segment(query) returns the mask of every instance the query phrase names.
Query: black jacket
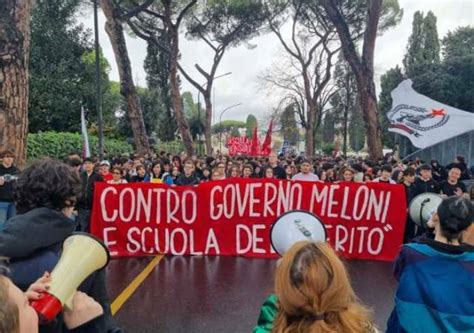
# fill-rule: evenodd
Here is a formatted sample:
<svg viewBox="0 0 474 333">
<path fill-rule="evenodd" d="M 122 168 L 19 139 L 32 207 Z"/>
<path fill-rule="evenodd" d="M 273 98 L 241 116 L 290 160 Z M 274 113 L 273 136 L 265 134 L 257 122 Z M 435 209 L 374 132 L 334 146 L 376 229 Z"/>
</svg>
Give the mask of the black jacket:
<svg viewBox="0 0 474 333">
<path fill-rule="evenodd" d="M 59 259 L 64 240 L 72 234 L 76 224 L 60 212 L 47 208 L 36 208 L 24 214 L 17 215 L 8 220 L 0 229 L 0 255 L 10 258 L 11 263 L 10 267 L 12 281 L 24 291 L 46 271 L 51 272 Z M 111 321 L 110 306 L 105 286 L 105 273 L 103 270 L 93 274 L 80 285 L 79 289 L 93 298 L 103 306 L 105 315 L 77 329 L 71 331 L 66 329 L 60 314 L 53 323 L 40 328 L 40 333 L 87 332 L 106 332 L 105 326 L 111 327 L 115 324 Z"/>
<path fill-rule="evenodd" d="M 182 175 L 178 177 L 178 178 L 175 182 L 176 185 L 197 185 L 199 184 L 199 180 L 196 176 L 195 174 L 194 174 L 189 177 L 186 177 L 183 173 Z"/>
<path fill-rule="evenodd" d="M 12 176 L 16 176 L 18 173 L 18 169 L 14 166 L 9 167 L 11 168 L 5 168 L 2 163 L 1 165 L 0 163 L 0 177 L 5 177 L 6 175 L 7 180 L 6 180 L 5 184 L 0 186 L 0 201 L 9 202 L 13 202 L 14 200 L 14 186 L 15 180 L 10 177 Z"/>
<path fill-rule="evenodd" d="M 94 191 L 95 187 L 95 182 L 99 181 L 103 181 L 103 177 L 94 171 L 89 177 L 86 172 L 82 172 L 81 175 L 82 191 L 82 195 L 79 199 L 77 204 L 78 208 L 86 209 L 91 210 L 92 208 Z"/>
<path fill-rule="evenodd" d="M 440 194 L 440 188 L 438 183 L 432 179 L 426 182 L 424 181 L 420 178 L 416 178 L 415 182 L 411 185 L 413 192 L 413 197 L 426 192 Z"/>
</svg>

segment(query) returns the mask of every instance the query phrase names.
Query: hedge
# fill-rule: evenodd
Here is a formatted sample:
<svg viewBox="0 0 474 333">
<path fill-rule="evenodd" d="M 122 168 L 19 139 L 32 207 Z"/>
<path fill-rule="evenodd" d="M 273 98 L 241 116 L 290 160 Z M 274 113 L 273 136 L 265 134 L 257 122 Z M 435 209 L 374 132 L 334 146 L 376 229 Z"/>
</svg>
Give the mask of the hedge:
<svg viewBox="0 0 474 333">
<path fill-rule="evenodd" d="M 62 159 L 72 152 L 82 153 L 82 135 L 78 133 L 58 132 L 51 131 L 47 132 L 41 132 L 28 134 L 27 153 L 27 159 L 36 159 L 44 157 L 50 157 Z M 118 155 L 133 152 L 133 147 L 124 141 L 118 140 L 105 139 L 104 146 L 107 156 Z M 98 138 L 95 136 L 89 136 L 90 147 L 92 155 L 98 155 Z"/>
</svg>

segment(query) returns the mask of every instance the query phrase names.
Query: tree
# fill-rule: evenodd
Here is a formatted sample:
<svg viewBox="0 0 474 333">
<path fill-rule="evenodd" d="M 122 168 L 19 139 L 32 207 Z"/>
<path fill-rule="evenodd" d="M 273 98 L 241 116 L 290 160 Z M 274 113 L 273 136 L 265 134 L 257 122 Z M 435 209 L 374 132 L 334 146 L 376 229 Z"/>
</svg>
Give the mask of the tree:
<svg viewBox="0 0 474 333">
<path fill-rule="evenodd" d="M 169 58 L 169 76 L 171 92 L 171 100 L 178 127 L 188 156 L 194 155 L 193 141 L 187 120 L 183 111 L 178 74 L 179 46 L 179 32 L 184 18 L 195 4 L 198 0 L 180 1 L 165 0 L 157 1 L 147 0 L 138 5 L 131 8 L 121 8 L 127 21 L 128 25 L 137 36 L 153 44 L 161 50 L 166 53 Z"/>
<path fill-rule="evenodd" d="M 357 93 L 357 89 L 355 77 L 348 63 L 340 53 L 340 55 L 334 71 L 334 79 L 336 87 L 336 91 L 332 97 L 330 103 L 335 112 L 337 119 L 340 123 L 343 139 L 343 155 L 346 157 L 347 153 L 349 132 L 353 130 L 351 118 L 353 118 L 352 113 L 356 112 L 358 108 Z"/>
<path fill-rule="evenodd" d="M 230 133 L 230 137 L 240 137 L 240 133 L 238 129 L 239 128 L 233 127 L 232 128 Z"/>
<path fill-rule="evenodd" d="M 267 7 L 267 20 L 269 29 L 276 35 L 288 57 L 287 63 L 282 67 L 278 67 L 271 73 L 265 74 L 259 78 L 268 85 L 270 89 L 278 87 L 289 92 L 283 99 L 289 99 L 289 103 L 297 101 L 299 106 L 297 109 L 302 127 L 305 129 L 306 153 L 311 157 L 314 153 L 314 134 L 316 125 L 321 116 L 324 105 L 329 99 L 322 97 L 330 82 L 332 65 L 332 57 L 338 52 L 338 48 L 333 42 L 335 35 L 333 27 L 323 20 L 319 14 L 319 6 L 310 1 L 300 0 L 270 3 Z M 282 26 L 288 20 L 291 24 L 291 34 L 289 38 L 285 38 L 282 32 Z M 326 94 L 328 98 L 331 94 Z"/>
<path fill-rule="evenodd" d="M 284 109 L 280 117 L 281 129 L 283 135 L 284 141 L 287 141 L 291 145 L 296 145 L 299 140 L 299 130 L 296 122 L 295 113 L 295 104 L 288 104 Z"/>
<path fill-rule="evenodd" d="M 100 0 L 100 5 L 106 18 L 105 29 L 110 39 L 113 49 L 119 73 L 121 87 L 120 91 L 127 102 L 129 117 L 136 149 L 139 154 L 146 154 L 150 153 L 150 149 L 143 118 L 143 114 L 133 80 L 131 66 L 122 25 L 123 20 L 118 9 L 112 0 Z"/>
<path fill-rule="evenodd" d="M 196 140 L 203 132 L 203 126 L 205 114 L 199 109 L 200 105 L 194 103 L 192 95 L 190 92 L 184 92 L 182 95 L 183 104 L 183 108 L 187 121 L 188 122 L 193 140 Z"/>
<path fill-rule="evenodd" d="M 16 1 L 6 1 L 2 2 L 2 10 L 0 10 L 0 150 L 9 149 L 14 149 L 17 160 L 17 164 L 21 168 L 25 165 L 26 159 L 26 151 L 28 119 L 27 111 L 28 107 L 29 88 L 28 83 L 28 70 L 30 43 L 30 19 L 32 0 L 18 0 Z"/>
<path fill-rule="evenodd" d="M 437 18 L 430 10 L 424 18 L 423 13 L 419 11 L 415 12 L 412 27 L 412 33 L 409 39 L 405 56 L 403 62 L 407 76 L 411 78 L 416 75 L 424 72 L 427 66 L 440 64 L 440 48 L 436 24 Z"/>
<path fill-rule="evenodd" d="M 86 61 L 83 61 L 83 54 L 92 50 L 90 35 L 83 27 L 75 22 L 74 16 L 79 6 L 79 0 L 57 1 L 49 1 L 41 0 L 36 2 L 32 12 L 31 31 L 31 48 L 29 70 L 30 78 L 29 121 L 29 131 L 33 132 L 49 130 L 62 131 L 80 131 L 80 111 L 82 106 L 94 110 L 94 75 L 91 82 L 85 79 Z M 90 99 L 93 103 L 89 105 L 85 100 L 87 85 L 91 85 L 92 94 Z M 105 58 L 101 58 L 102 64 L 106 62 Z"/>
<path fill-rule="evenodd" d="M 211 131 L 211 127 L 213 108 L 211 100 L 211 95 L 213 84 L 218 67 L 225 53 L 229 48 L 238 46 L 255 36 L 259 33 L 259 27 L 263 24 L 264 20 L 263 4 L 259 1 L 205 1 L 194 7 L 192 12 L 187 21 L 187 32 L 186 36 L 191 39 L 201 40 L 213 51 L 212 63 L 209 70 L 206 71 L 201 64 L 196 63 L 195 67 L 205 80 L 205 84 L 202 84 L 192 77 L 186 69 L 181 66 L 179 68 L 184 77 L 202 94 L 204 99 L 206 108 L 205 112 L 204 129 L 206 148 L 208 154 L 212 153 Z"/>
<path fill-rule="evenodd" d="M 390 124 L 387 117 L 387 113 L 391 110 L 392 104 L 391 91 L 397 87 L 399 83 L 403 81 L 403 75 L 400 68 L 397 66 L 394 68 L 390 69 L 385 73 L 381 77 L 381 91 L 379 95 L 379 100 L 380 120 L 382 131 L 382 141 L 385 146 L 392 148 L 394 148 L 395 141 L 394 140 L 394 134 L 389 132 L 388 129 Z"/>
<path fill-rule="evenodd" d="M 158 125 L 154 130 L 159 138 L 164 141 L 170 141 L 174 140 L 177 130 L 176 119 L 172 109 L 170 92 L 169 69 L 169 58 L 167 54 L 151 43 L 147 43 L 147 55 L 144 62 L 144 67 L 146 74 L 146 78 L 148 87 L 156 97 L 156 111 L 155 118 L 159 119 Z"/>
<path fill-rule="evenodd" d="M 255 116 L 251 114 L 250 113 L 247 117 L 246 122 L 246 126 L 245 124 L 246 129 L 246 133 L 247 137 L 251 138 L 253 135 L 254 129 L 259 125 Z"/>
<path fill-rule="evenodd" d="M 237 128 L 237 129 L 246 127 L 246 123 L 241 121 L 231 120 L 224 120 L 220 123 L 214 124 L 212 127 L 212 133 L 215 134 L 221 134 L 225 132 L 228 132 L 232 130 L 232 128 Z"/>
<path fill-rule="evenodd" d="M 376 37 L 378 32 L 399 22 L 402 14 L 397 1 L 384 1 L 385 8 L 382 7 L 382 0 L 368 0 L 367 4 L 365 26 L 360 30 L 364 31 L 363 37 L 362 54 L 359 55 L 351 33 L 349 16 L 344 16 L 344 12 L 350 12 L 350 8 L 355 3 L 350 1 L 344 1 L 340 6 L 335 2 L 331 0 L 321 0 L 320 2 L 323 7 L 329 19 L 336 28 L 339 38 L 344 56 L 350 65 L 355 75 L 358 88 L 358 96 L 361 107 L 367 134 L 369 156 L 374 160 L 380 160 L 383 156 L 383 147 L 381 139 L 381 133 L 375 89 L 374 76 L 374 54 Z M 385 15 L 386 19 L 380 20 Z M 379 22 L 382 23 L 379 30 Z"/>
</svg>

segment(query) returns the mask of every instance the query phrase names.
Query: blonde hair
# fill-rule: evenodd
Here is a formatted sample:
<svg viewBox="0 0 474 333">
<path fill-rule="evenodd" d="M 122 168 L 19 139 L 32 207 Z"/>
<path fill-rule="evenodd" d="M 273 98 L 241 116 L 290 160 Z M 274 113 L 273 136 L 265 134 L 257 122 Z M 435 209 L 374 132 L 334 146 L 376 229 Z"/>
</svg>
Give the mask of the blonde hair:
<svg viewBox="0 0 474 333">
<path fill-rule="evenodd" d="M 370 331 L 370 312 L 358 300 L 351 286 L 346 268 L 331 247 L 325 243 L 314 243 L 306 241 L 295 243 L 283 257 L 276 270 L 275 285 L 275 292 L 278 299 L 278 312 L 271 332 L 278 333 L 307 332 L 312 333 L 335 332 L 356 333 Z"/>
<path fill-rule="evenodd" d="M 19 333 L 19 311 L 18 306 L 9 299 L 9 289 L 8 278 L 2 274 L 2 271 L 0 271 L 0 333 Z M 1 266 L 0 270 L 2 270 Z"/>
</svg>

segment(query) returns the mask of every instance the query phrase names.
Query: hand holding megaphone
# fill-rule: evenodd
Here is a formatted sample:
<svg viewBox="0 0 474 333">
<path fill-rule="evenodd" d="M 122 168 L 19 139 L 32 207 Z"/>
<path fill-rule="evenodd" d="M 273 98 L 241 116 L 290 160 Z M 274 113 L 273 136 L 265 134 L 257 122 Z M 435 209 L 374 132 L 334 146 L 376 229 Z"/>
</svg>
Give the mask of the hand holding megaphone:
<svg viewBox="0 0 474 333">
<path fill-rule="evenodd" d="M 300 241 L 325 242 L 327 238 L 326 230 L 321 220 L 315 215 L 306 211 L 295 210 L 286 213 L 280 216 L 272 226 L 270 233 L 271 244 L 277 253 L 282 256 L 294 244 Z"/>
<path fill-rule="evenodd" d="M 49 288 L 38 299 L 34 300 L 31 304 L 38 314 L 40 324 L 46 324 L 50 322 L 60 313 L 65 305 L 72 310 L 74 309 L 74 298 L 80 284 L 89 276 L 94 272 L 105 267 L 109 260 L 109 252 L 103 243 L 92 235 L 81 233 L 76 233 L 64 240 L 62 256 L 50 276 Z"/>
</svg>

